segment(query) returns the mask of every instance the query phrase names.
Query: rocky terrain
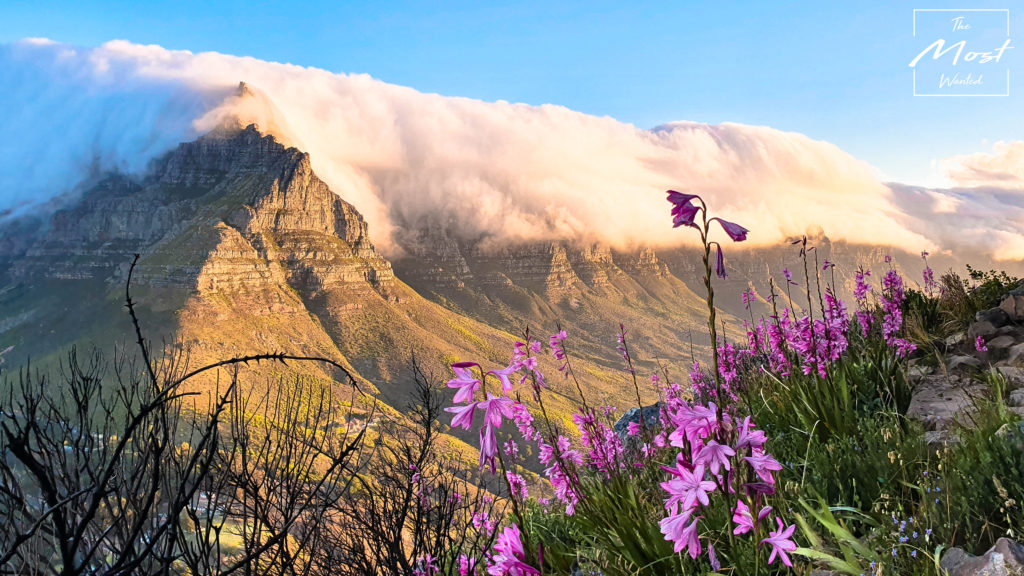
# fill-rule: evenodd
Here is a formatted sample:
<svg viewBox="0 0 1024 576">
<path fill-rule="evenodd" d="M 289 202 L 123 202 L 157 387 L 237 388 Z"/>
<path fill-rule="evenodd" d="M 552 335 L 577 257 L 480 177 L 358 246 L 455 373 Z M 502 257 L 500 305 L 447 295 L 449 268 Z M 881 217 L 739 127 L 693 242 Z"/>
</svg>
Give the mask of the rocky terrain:
<svg viewBox="0 0 1024 576">
<path fill-rule="evenodd" d="M 1006 403 L 1011 411 L 1024 417 L 1024 290 L 1018 289 L 1006 294 L 999 307 L 977 312 L 975 320 L 966 331 L 947 337 L 942 344 L 946 351 L 941 366 L 930 367 L 920 363 L 911 368 L 911 376 L 918 381 L 907 415 L 924 423 L 929 443 L 935 445 L 957 441 L 950 431 L 955 421 L 969 424 L 971 413 L 977 400 L 985 397 L 990 393 L 977 378 L 971 377 L 981 371 L 992 370 L 1001 374 L 1007 382 Z M 1002 434 L 1019 436 L 1024 442 L 1024 426 L 1018 430 L 1005 429 Z"/>
</svg>

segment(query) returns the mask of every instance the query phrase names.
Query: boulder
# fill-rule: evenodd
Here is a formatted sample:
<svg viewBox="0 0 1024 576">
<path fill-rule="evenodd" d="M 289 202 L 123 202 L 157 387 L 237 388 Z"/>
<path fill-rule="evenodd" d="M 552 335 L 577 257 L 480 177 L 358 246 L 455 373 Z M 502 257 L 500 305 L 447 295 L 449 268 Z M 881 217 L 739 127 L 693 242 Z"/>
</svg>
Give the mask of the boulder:
<svg viewBox="0 0 1024 576">
<path fill-rule="evenodd" d="M 982 393 L 983 386 L 968 379 L 963 381 L 954 375 L 947 376 L 939 374 L 924 377 L 915 389 L 907 411 L 907 417 L 923 423 L 927 430 L 945 430 L 957 418 L 967 414 L 973 409 L 972 395 Z"/>
<path fill-rule="evenodd" d="M 1007 401 L 1007 405 L 1013 407 L 1024 407 L 1024 389 L 1016 389 L 1009 393 Z"/>
<path fill-rule="evenodd" d="M 947 363 L 948 370 L 952 372 L 960 370 L 961 371 L 971 368 L 980 368 L 982 364 L 981 360 L 972 356 L 960 355 L 950 356 Z"/>
<path fill-rule="evenodd" d="M 1005 538 L 1000 538 L 993 547 L 982 556 L 974 556 L 959 548 L 952 548 L 943 555 L 939 566 L 950 576 L 1024 576 L 1024 547 L 1012 540 Z"/>
<path fill-rule="evenodd" d="M 1004 298 L 1000 304 L 999 308 L 1004 311 L 1011 320 L 1019 323 L 1024 322 L 1024 290 L 1019 289 L 1012 292 Z"/>
<path fill-rule="evenodd" d="M 1007 356 L 1006 360 L 1008 364 L 1024 364 L 1024 342 L 1017 344 L 1010 347 L 1007 351 Z"/>
<path fill-rule="evenodd" d="M 1001 366 L 996 368 L 1006 381 L 1006 389 L 1011 392 L 1020 389 L 1024 389 L 1024 368 L 1009 366 Z"/>
<path fill-rule="evenodd" d="M 1010 335 L 1002 335 L 991 339 L 985 344 L 992 359 L 999 360 L 1008 357 L 1010 348 L 1016 345 L 1017 341 Z"/>
<path fill-rule="evenodd" d="M 945 338 L 944 343 L 947 349 L 953 348 L 967 341 L 967 335 L 963 332 L 959 332 Z"/>
<path fill-rule="evenodd" d="M 635 406 L 624 412 L 622 416 L 614 423 L 613 430 L 619 437 L 625 441 L 627 437 L 627 427 L 630 422 L 634 422 L 639 423 L 641 410 Z M 646 428 L 653 430 L 660 427 L 660 414 L 662 403 L 659 402 L 642 408 L 643 421 Z"/>
<path fill-rule="evenodd" d="M 1010 316 L 1006 311 L 999 307 L 997 307 L 977 312 L 975 316 L 976 322 L 987 322 L 992 324 L 997 329 L 1005 326 L 1010 323 Z"/>
<path fill-rule="evenodd" d="M 978 321 L 970 324 L 968 331 L 968 339 L 972 344 L 979 336 L 986 340 L 995 335 L 997 331 L 997 327 L 989 321 Z"/>
<path fill-rule="evenodd" d="M 1024 422 L 1017 422 L 1004 424 L 993 434 L 998 438 L 1017 451 L 1024 452 Z"/>
<path fill-rule="evenodd" d="M 915 365 L 908 368 L 908 377 L 912 382 L 916 382 L 931 374 L 934 371 L 932 367 L 925 365 Z"/>
</svg>

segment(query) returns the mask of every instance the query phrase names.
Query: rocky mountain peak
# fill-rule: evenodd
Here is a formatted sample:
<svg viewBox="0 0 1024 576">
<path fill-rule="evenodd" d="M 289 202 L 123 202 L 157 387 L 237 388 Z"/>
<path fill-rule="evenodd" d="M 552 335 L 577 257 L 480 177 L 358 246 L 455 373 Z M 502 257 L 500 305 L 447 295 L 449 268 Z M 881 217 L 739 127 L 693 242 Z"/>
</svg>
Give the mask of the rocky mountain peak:
<svg viewBox="0 0 1024 576">
<path fill-rule="evenodd" d="M 356 209 L 333 192 L 313 171 L 309 155 L 279 142 L 275 137 L 261 133 L 255 123 L 242 127 L 225 123 L 199 139 L 182 144 L 154 162 L 149 173 L 141 179 L 113 173 L 83 194 L 78 202 L 51 215 L 47 233 L 29 247 L 10 269 L 15 276 L 106 277 L 135 253 L 143 254 L 143 266 L 160 261 L 162 281 L 180 284 L 234 286 L 265 281 L 265 274 L 246 275 L 247 281 L 226 277 L 215 283 L 200 281 L 199 275 L 234 275 L 232 267 L 211 271 L 211 263 L 228 254 L 257 261 L 283 261 L 298 286 L 326 287 L 338 282 L 364 282 L 376 289 L 385 289 L 393 279 L 390 264 L 377 253 L 370 241 L 367 224 Z"/>
</svg>

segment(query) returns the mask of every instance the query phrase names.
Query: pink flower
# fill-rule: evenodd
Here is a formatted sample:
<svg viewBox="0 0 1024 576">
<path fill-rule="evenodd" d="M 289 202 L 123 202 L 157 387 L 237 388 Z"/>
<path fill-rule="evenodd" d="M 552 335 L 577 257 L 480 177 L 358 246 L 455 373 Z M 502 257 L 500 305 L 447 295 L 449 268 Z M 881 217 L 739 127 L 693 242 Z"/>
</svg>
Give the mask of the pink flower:
<svg viewBox="0 0 1024 576">
<path fill-rule="evenodd" d="M 481 470 L 486 466 L 490 467 L 492 474 L 496 471 L 497 443 L 493 428 L 485 423 L 480 429 L 479 434 L 479 466 Z"/>
<path fill-rule="evenodd" d="M 704 466 L 697 466 L 692 472 L 683 467 L 680 462 L 675 469 L 662 467 L 677 477 L 659 485 L 670 495 L 666 500 L 665 505 L 666 510 L 676 510 L 680 503 L 684 510 L 695 507 L 698 502 L 706 507 L 709 503 L 708 493 L 716 490 L 717 486 L 714 481 L 704 480 L 705 470 Z"/>
<path fill-rule="evenodd" d="M 782 562 L 788 567 L 792 567 L 792 563 L 786 553 L 796 550 L 796 544 L 791 538 L 795 529 L 795 525 L 791 525 L 787 529 L 780 518 L 776 518 L 778 530 L 769 532 L 769 537 L 761 541 L 762 544 L 767 543 L 773 548 L 769 558 L 769 564 L 773 563 L 777 555 L 781 558 Z"/>
<path fill-rule="evenodd" d="M 514 401 L 506 397 L 496 397 L 488 393 L 487 395 L 488 399 L 477 403 L 478 408 L 485 411 L 484 419 L 485 425 L 489 425 L 497 428 L 501 426 L 502 422 L 502 416 L 509 418 L 513 418 L 513 407 Z"/>
<path fill-rule="evenodd" d="M 713 475 L 718 475 L 722 467 L 727 471 L 731 469 L 730 458 L 735 455 L 735 451 L 727 445 L 722 445 L 713 439 L 701 448 L 694 459 L 694 463 L 699 466 L 707 466 Z"/>
<path fill-rule="evenodd" d="M 759 512 L 757 518 L 757 522 L 755 522 L 750 509 L 746 503 L 742 500 L 738 500 L 734 511 L 733 522 L 737 525 L 733 532 L 734 535 L 740 535 L 751 531 L 755 529 L 757 523 L 764 519 L 773 509 L 769 506 L 763 507 Z"/>
<path fill-rule="evenodd" d="M 665 540 L 674 542 L 674 552 L 679 554 L 682 550 L 686 549 L 693 560 L 701 553 L 701 546 L 697 532 L 698 523 L 701 517 L 694 518 L 692 523 L 688 524 L 693 510 L 688 510 L 679 514 L 675 514 L 661 520 L 659 524 L 661 533 L 665 534 Z"/>
<path fill-rule="evenodd" d="M 677 447 L 685 447 L 684 440 L 693 443 L 700 439 L 709 436 L 718 426 L 716 405 L 712 401 L 707 407 L 698 404 L 693 406 L 684 405 L 670 414 L 671 421 L 678 427 L 669 436 L 670 444 Z"/>
<path fill-rule="evenodd" d="M 514 524 L 503 530 L 497 537 L 493 547 L 494 553 L 490 558 L 491 565 L 488 569 L 488 574 L 495 576 L 531 576 L 540 574 L 538 570 L 525 563 L 525 551 L 522 544 L 519 528 Z"/>
<path fill-rule="evenodd" d="M 638 436 L 641 431 L 641 426 L 639 422 L 630 421 L 627 425 L 627 436 Z"/>
<path fill-rule="evenodd" d="M 528 497 L 528 488 L 525 479 L 520 475 L 510 471 L 505 474 L 506 475 L 513 497 L 525 502 Z"/>
<path fill-rule="evenodd" d="M 461 403 L 471 401 L 473 396 L 480 386 L 480 381 L 473 374 L 471 368 L 479 364 L 472 362 L 460 362 L 450 365 L 456 377 L 447 382 L 448 388 L 459 388 L 453 399 L 454 403 Z"/>
<path fill-rule="evenodd" d="M 751 466 L 760 479 L 768 483 L 775 483 L 771 471 L 778 471 L 782 470 L 782 466 L 770 455 L 766 454 L 759 450 L 755 450 L 752 456 L 744 458 Z"/>
<path fill-rule="evenodd" d="M 446 412 L 455 414 L 450 425 L 454 428 L 459 427 L 468 430 L 472 427 L 474 412 L 480 403 L 478 402 L 472 402 L 464 406 L 458 406 L 445 408 Z"/>
<path fill-rule="evenodd" d="M 983 337 L 979 335 L 980 336 L 976 336 L 975 347 L 978 352 L 987 352 L 988 350 L 985 342 Z"/>
<path fill-rule="evenodd" d="M 760 449 L 767 440 L 765 434 L 761 431 L 750 429 L 751 422 L 750 416 L 746 416 L 742 423 L 739 423 L 736 445 L 736 449 L 741 449 L 747 447 L 754 449 Z"/>
<path fill-rule="evenodd" d="M 467 557 L 465 554 L 460 555 L 458 560 L 459 564 L 459 576 L 472 576 L 475 572 L 476 559 Z"/>
<path fill-rule="evenodd" d="M 487 373 L 498 378 L 501 383 L 503 391 L 507 394 L 512 390 L 513 386 L 509 377 L 520 369 L 521 365 L 518 361 L 514 360 L 505 368 L 500 370 L 492 370 Z"/>
</svg>

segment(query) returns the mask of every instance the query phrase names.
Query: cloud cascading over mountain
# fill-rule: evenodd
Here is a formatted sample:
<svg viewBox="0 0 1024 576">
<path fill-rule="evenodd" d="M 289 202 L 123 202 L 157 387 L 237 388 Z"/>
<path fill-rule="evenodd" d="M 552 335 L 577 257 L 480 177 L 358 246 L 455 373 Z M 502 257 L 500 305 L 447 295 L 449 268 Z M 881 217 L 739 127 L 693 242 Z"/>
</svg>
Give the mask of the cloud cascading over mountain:
<svg viewBox="0 0 1024 576">
<path fill-rule="evenodd" d="M 672 122 L 647 131 L 606 117 L 589 116 L 555 105 L 532 106 L 426 94 L 361 75 L 336 74 L 321 70 L 212 53 L 193 53 L 116 41 L 86 50 L 44 40 L 28 40 L 0 47 L 0 106 L 9 112 L 0 126 L 0 210 L 21 210 L 67 192 L 91 172 L 113 169 L 139 173 L 158 154 L 209 129 L 231 116 L 257 125 L 309 153 L 316 173 L 367 216 L 375 242 L 386 255 L 399 251 L 396 241 L 404 229 L 438 223 L 468 238 L 485 236 L 494 244 L 573 237 L 620 247 L 677 244 L 691 236 L 669 229 L 665 188 L 701 192 L 713 205 L 716 212 L 750 227 L 752 244 L 770 244 L 819 224 L 832 238 L 921 249 L 983 251 L 999 259 L 1024 259 L 1024 212 L 1020 190 L 1019 143 L 952 161 L 950 173 L 956 182 L 983 189 L 934 190 L 883 184 L 870 167 L 831 144 L 801 135 L 758 126 Z M 238 81 L 246 81 L 256 96 L 239 96 Z"/>
</svg>

